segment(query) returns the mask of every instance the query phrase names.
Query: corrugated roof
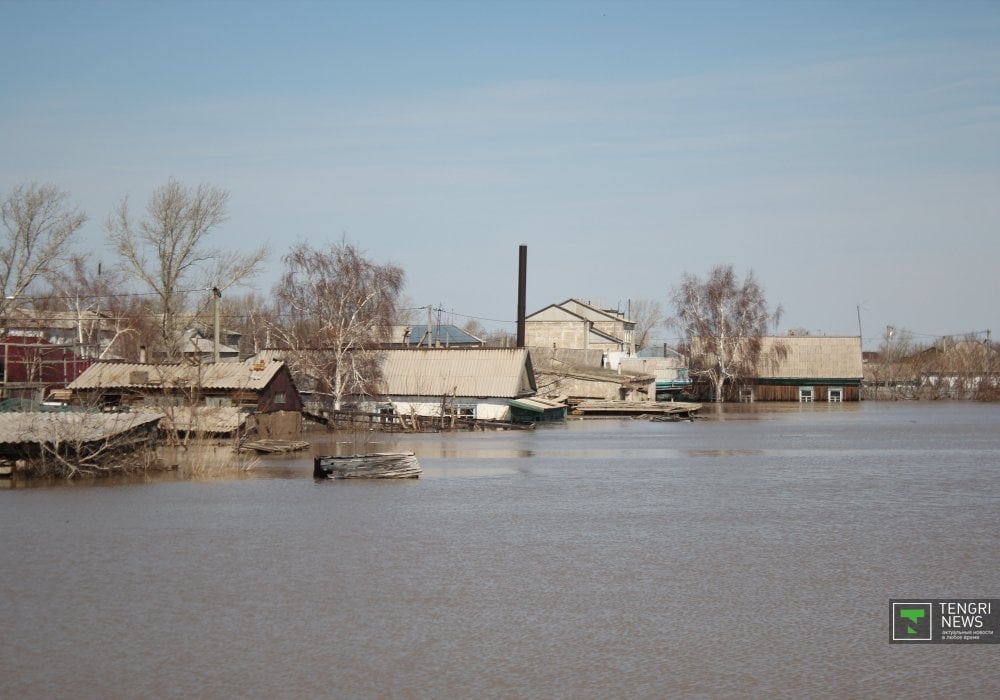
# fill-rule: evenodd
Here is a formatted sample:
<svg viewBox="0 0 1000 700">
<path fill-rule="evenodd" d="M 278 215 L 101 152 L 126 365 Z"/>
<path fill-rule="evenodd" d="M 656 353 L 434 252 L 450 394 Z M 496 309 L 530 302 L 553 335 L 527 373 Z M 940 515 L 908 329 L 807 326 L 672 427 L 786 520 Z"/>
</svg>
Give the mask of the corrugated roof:
<svg viewBox="0 0 1000 700">
<path fill-rule="evenodd" d="M 772 367 L 765 361 L 759 369 L 759 378 L 786 378 L 809 379 L 832 378 L 853 379 L 862 377 L 862 358 L 860 337 L 854 336 L 835 337 L 830 336 L 800 336 L 796 337 L 763 337 L 762 355 L 766 355 L 777 343 L 781 343 L 788 351 L 787 357 Z"/>
<path fill-rule="evenodd" d="M 177 388 L 187 386 L 199 386 L 203 389 L 236 389 L 263 390 L 283 366 L 284 362 L 258 360 L 245 362 L 227 362 L 196 365 L 186 364 L 154 364 L 107 362 L 99 362 L 91 366 L 68 386 L 72 390 L 123 388 L 139 388 L 150 389 Z"/>
<path fill-rule="evenodd" d="M 38 413 L 10 413 L 0 414 L 0 444 L 49 443 L 58 441 L 90 442 L 109 438 L 148 423 L 161 420 L 164 414 L 147 412 L 131 413 L 85 413 L 81 412 L 65 413 L 36 412 Z"/>
<path fill-rule="evenodd" d="M 450 395 L 476 397 L 494 397 L 511 398 L 533 394 L 536 389 L 528 351 L 523 348 L 491 348 L 427 349 L 412 349 L 388 350 L 381 352 L 385 394 L 395 396 L 439 396 Z"/>
</svg>

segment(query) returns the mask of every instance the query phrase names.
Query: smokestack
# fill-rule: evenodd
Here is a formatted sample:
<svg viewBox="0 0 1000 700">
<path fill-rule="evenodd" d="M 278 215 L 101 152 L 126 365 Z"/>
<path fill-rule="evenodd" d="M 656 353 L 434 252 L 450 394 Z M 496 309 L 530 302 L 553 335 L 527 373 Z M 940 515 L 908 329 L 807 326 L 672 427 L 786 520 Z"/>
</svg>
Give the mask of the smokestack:
<svg viewBox="0 0 1000 700">
<path fill-rule="evenodd" d="M 525 347 L 525 331 L 526 301 L 527 245 L 519 245 L 519 252 L 518 298 L 517 307 L 517 338 L 516 347 L 521 348 Z"/>
</svg>

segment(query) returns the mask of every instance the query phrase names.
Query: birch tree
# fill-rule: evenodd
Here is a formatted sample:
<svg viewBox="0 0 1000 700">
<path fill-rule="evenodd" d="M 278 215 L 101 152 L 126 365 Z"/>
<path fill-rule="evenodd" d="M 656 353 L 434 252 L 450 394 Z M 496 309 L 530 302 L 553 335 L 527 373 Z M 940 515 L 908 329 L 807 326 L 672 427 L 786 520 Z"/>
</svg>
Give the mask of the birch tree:
<svg viewBox="0 0 1000 700">
<path fill-rule="evenodd" d="M 24 296 L 35 282 L 52 274 L 67 253 L 73 237 L 86 221 L 86 215 L 68 203 L 68 194 L 54 186 L 32 183 L 15 186 L 0 202 L 0 221 L 3 227 L 3 239 L 0 243 L 0 283 L 2 290 L 0 297 L 0 316 L 6 317 L 11 303 L 17 303 L 17 299 Z"/>
<path fill-rule="evenodd" d="M 768 334 L 769 328 L 780 321 L 781 307 L 770 309 L 763 290 L 751 270 L 741 282 L 730 265 L 719 265 L 712 269 L 705 280 L 686 272 L 680 284 L 673 290 L 672 299 L 675 315 L 671 320 L 687 340 L 691 356 L 690 375 L 709 381 L 713 390 L 713 400 L 724 401 L 724 385 L 751 378 L 762 361 L 778 361 L 788 350 L 779 343 L 775 345 L 775 357 L 762 357 L 763 338 Z"/>
<path fill-rule="evenodd" d="M 343 240 L 324 248 L 314 248 L 307 243 L 298 243 L 284 258 L 285 271 L 273 294 L 282 312 L 281 322 L 274 327 L 274 335 L 285 345 L 292 368 L 315 384 L 316 390 L 332 399 L 334 408 L 339 409 L 345 396 L 351 394 L 369 395 L 375 391 L 380 375 L 375 346 L 390 339 L 392 321 L 396 318 L 399 295 L 404 283 L 404 270 L 392 264 L 375 264 L 353 245 Z"/>
<path fill-rule="evenodd" d="M 175 355 L 181 327 L 181 314 L 198 311 L 212 300 L 208 290 L 215 288 L 223 291 L 255 275 L 268 254 L 267 246 L 246 250 L 225 250 L 208 245 L 211 234 L 228 219 L 229 192 L 204 183 L 188 188 L 173 178 L 152 193 L 141 217 L 134 216 L 126 196 L 107 220 L 108 237 L 129 275 L 151 294 L 154 302 L 149 310 L 159 318 L 159 337 L 168 356 Z"/>
</svg>

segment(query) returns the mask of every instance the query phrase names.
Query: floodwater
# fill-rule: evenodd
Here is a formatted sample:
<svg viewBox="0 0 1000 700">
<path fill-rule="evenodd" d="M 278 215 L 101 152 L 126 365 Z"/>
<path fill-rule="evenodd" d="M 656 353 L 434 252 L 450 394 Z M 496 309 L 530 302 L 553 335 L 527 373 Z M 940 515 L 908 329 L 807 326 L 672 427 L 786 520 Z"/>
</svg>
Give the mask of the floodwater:
<svg viewBox="0 0 1000 700">
<path fill-rule="evenodd" d="M 1000 597 L 1000 405 L 908 402 L 802 406 L 709 407 L 703 420 L 670 424 L 637 420 L 577 420 L 536 431 L 375 437 L 368 450 L 414 449 L 426 470 L 422 479 L 402 482 L 315 482 L 309 455 L 268 457 L 244 475 L 202 480 L 161 477 L 138 483 L 8 488 L 0 492 L 0 669 L 0 697 L 409 698 L 919 697 L 1000 696 L 997 645 L 890 645 L 890 597 Z M 352 451 L 354 445 L 313 444 L 316 452 Z"/>
</svg>

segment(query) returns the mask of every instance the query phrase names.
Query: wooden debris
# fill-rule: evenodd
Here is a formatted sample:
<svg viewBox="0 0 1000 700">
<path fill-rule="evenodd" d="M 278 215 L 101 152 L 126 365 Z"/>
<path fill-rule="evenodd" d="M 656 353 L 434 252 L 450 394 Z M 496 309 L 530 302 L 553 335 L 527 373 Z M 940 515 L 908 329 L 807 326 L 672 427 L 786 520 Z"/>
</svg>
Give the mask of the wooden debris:
<svg viewBox="0 0 1000 700">
<path fill-rule="evenodd" d="M 571 415 L 634 416 L 638 415 L 672 417 L 676 418 L 693 416 L 703 406 L 698 403 L 675 402 L 631 401 L 612 401 L 587 400 L 577 402 L 573 405 L 571 411 Z"/>
<path fill-rule="evenodd" d="M 354 478 L 387 479 L 418 478 L 422 469 L 412 451 L 403 453 L 376 453 L 348 456 L 322 456 L 314 458 L 314 477 L 320 479 L 343 479 Z"/>
<path fill-rule="evenodd" d="M 297 441 L 273 439 L 266 439 L 262 440 L 250 441 L 241 444 L 238 449 L 248 451 L 255 451 L 259 453 L 282 453 L 300 451 L 309 447 L 310 443 L 303 441 Z"/>
</svg>

